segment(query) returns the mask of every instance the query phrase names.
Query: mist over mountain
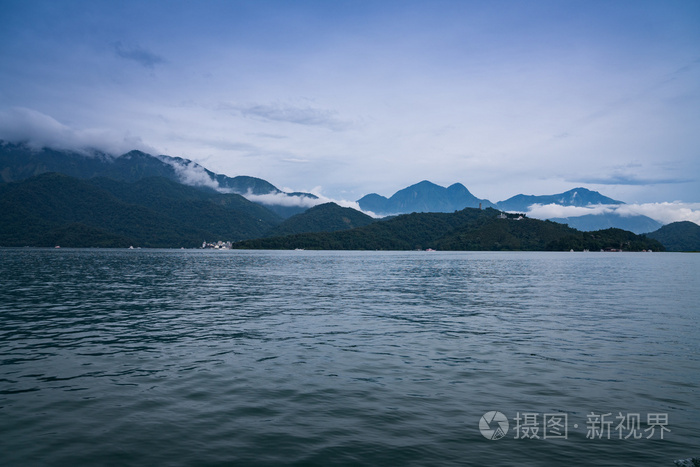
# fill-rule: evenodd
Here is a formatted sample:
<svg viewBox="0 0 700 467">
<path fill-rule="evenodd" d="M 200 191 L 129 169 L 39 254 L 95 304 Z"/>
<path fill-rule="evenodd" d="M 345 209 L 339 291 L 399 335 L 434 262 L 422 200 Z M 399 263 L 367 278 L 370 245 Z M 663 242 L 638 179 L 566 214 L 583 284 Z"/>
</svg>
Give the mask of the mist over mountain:
<svg viewBox="0 0 700 467">
<path fill-rule="evenodd" d="M 130 183 L 102 177 L 85 180 L 56 173 L 45 173 L 22 181 L 0 184 L 0 246 L 30 246 L 119 247 L 134 246 L 157 247 L 198 247 L 205 241 L 251 239 L 250 243 L 240 243 L 238 247 L 261 248 L 397 249 L 431 248 L 457 250 L 553 250 L 617 248 L 630 250 L 661 249 L 659 244 L 647 241 L 631 232 L 618 229 L 609 229 L 586 233 L 555 222 L 537 220 L 512 214 L 505 215 L 491 208 L 479 209 L 468 208 L 452 213 L 418 213 L 402 215 L 386 220 L 376 220 L 358 211 L 329 203 L 317 206 L 284 221 L 271 211 L 236 194 L 218 192 L 189 186 L 161 177 L 148 177 Z M 682 242 L 697 235 L 698 226 L 694 225 L 695 231 L 675 228 L 658 233 L 663 242 Z"/>
<path fill-rule="evenodd" d="M 221 192 L 237 193 L 249 197 L 255 202 L 262 204 L 283 217 L 288 217 L 301 212 L 318 203 L 316 195 L 306 193 L 286 193 L 265 180 L 247 176 L 230 177 L 215 173 L 188 159 L 163 155 L 155 156 L 140 151 L 134 150 L 119 156 L 113 156 L 97 151 L 73 151 L 44 148 L 36 149 L 24 144 L 9 143 L 0 141 L 0 181 L 5 182 L 19 181 L 42 173 L 55 172 L 82 179 L 101 177 L 127 182 L 132 182 L 149 177 L 162 177 L 187 185 L 211 189 Z"/>
<path fill-rule="evenodd" d="M 543 205 L 554 204 L 565 206 L 571 206 L 584 207 L 589 205 L 608 204 L 620 205 L 625 203 L 605 196 L 596 191 L 592 191 L 582 187 L 578 187 L 559 194 L 547 195 L 528 195 L 520 194 L 496 203 L 497 208 L 504 211 L 508 211 L 527 212 L 530 206 L 537 204 Z"/>
<path fill-rule="evenodd" d="M 362 209 L 381 215 L 404 214 L 415 212 L 452 212 L 468 207 L 494 207 L 503 211 L 527 213 L 535 217 L 565 224 L 582 231 L 592 231 L 610 228 L 619 228 L 639 234 L 653 231 L 659 228 L 662 224 L 649 217 L 641 215 L 622 214 L 615 212 L 615 208 L 626 203 L 605 196 L 595 191 L 580 187 L 561 193 L 549 195 L 528 195 L 520 194 L 494 204 L 485 199 L 480 199 L 473 195 L 460 182 L 445 188 L 426 180 L 398 191 L 390 199 L 374 193 L 364 196 L 358 202 Z M 560 216 L 561 210 L 549 209 L 557 214 L 543 215 L 532 215 L 533 207 L 554 206 L 584 208 L 575 215 Z M 596 206 L 610 206 L 605 210 L 600 210 L 590 214 L 584 213 L 593 211 Z"/>
<path fill-rule="evenodd" d="M 576 215 L 563 216 L 552 214 L 538 217 L 565 224 L 582 231 L 592 231 L 610 228 L 619 228 L 639 234 L 654 231 L 663 224 L 647 216 L 641 215 L 622 214 L 617 212 L 616 208 L 626 203 L 605 196 L 598 192 L 578 187 L 562 193 L 547 195 L 526 195 L 520 194 L 503 201 L 496 203 L 499 209 L 510 212 L 524 212 L 533 215 L 533 207 L 554 206 L 586 208 L 592 214 L 584 214 L 586 210 L 579 210 Z"/>
<path fill-rule="evenodd" d="M 243 196 L 261 211 L 247 213 L 267 223 L 269 227 L 264 232 L 258 229 L 244 233 L 232 231 L 233 238 L 243 235 L 247 238 L 263 235 L 279 235 L 304 232 L 329 231 L 359 226 L 368 221 L 367 217 L 356 210 L 354 214 L 331 207 L 311 211 L 308 216 L 301 216 L 273 233 L 271 229 L 285 219 L 291 218 L 327 201 L 312 194 L 298 192 L 286 193 L 264 179 L 247 176 L 232 177 L 215 173 L 188 159 L 163 155 L 154 156 L 141 151 L 135 150 L 116 156 L 93 150 L 74 151 L 32 147 L 27 144 L 0 142 L 0 184 L 24 180 L 40 174 L 55 172 L 86 180 L 113 194 L 109 180 L 136 184 L 130 187 L 131 193 L 121 193 L 117 195 L 123 201 L 134 203 L 137 192 L 145 199 L 155 199 L 162 195 L 146 191 L 163 189 L 163 183 L 155 180 L 159 178 L 194 188 L 203 193 L 223 195 L 235 193 Z M 619 228 L 639 234 L 656 231 L 662 224 L 654 219 L 635 213 L 635 207 L 583 187 L 578 187 L 559 194 L 545 195 L 517 195 L 494 204 L 488 200 L 476 197 L 462 183 L 455 183 L 446 188 L 425 180 L 400 190 L 388 198 L 375 193 L 364 196 L 357 203 L 361 209 L 382 216 L 396 215 L 417 212 L 454 212 L 469 207 L 495 207 L 503 211 L 527 213 L 529 217 L 552 220 L 583 231 L 593 231 L 609 228 Z M 166 212 L 165 207 L 152 205 L 146 207 Z"/>
</svg>

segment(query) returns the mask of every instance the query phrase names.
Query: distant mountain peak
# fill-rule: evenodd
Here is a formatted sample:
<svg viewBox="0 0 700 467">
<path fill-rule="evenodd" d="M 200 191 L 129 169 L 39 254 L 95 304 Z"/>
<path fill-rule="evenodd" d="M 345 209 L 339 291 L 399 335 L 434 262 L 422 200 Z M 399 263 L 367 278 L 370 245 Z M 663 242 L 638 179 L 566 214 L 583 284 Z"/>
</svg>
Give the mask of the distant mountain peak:
<svg viewBox="0 0 700 467">
<path fill-rule="evenodd" d="M 472 195 L 466 187 L 460 183 L 455 183 L 446 188 L 427 180 L 423 180 L 398 191 L 389 198 L 374 193 L 367 195 L 357 201 L 363 210 L 371 211 L 379 215 L 391 215 L 418 212 L 453 212 L 469 207 L 489 207 L 494 205 L 490 201 L 479 199 Z"/>
<path fill-rule="evenodd" d="M 558 204 L 564 206 L 573 206 L 584 207 L 589 205 L 604 204 L 624 204 L 624 202 L 612 199 L 601 194 L 583 187 L 577 187 L 562 193 L 550 195 L 526 195 L 522 194 L 516 195 L 508 199 L 497 203 L 498 208 L 505 211 L 512 211 L 527 212 L 532 205 L 537 204 L 545 205 L 550 204 Z"/>
</svg>

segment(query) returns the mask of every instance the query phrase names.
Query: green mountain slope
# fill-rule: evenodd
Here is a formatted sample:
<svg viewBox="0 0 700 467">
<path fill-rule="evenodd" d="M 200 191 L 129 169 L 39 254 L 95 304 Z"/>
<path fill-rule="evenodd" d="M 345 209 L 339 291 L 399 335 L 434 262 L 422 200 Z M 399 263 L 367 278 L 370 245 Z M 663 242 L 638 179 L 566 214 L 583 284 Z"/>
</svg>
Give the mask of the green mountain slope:
<svg viewBox="0 0 700 467">
<path fill-rule="evenodd" d="M 370 224 L 376 220 L 361 212 L 351 208 L 344 208 L 334 203 L 326 203 L 310 208 L 305 212 L 291 217 L 270 231 L 266 236 L 280 236 L 312 232 L 330 232 L 350 229 Z"/>
<path fill-rule="evenodd" d="M 273 198 L 270 204 L 265 206 L 282 217 L 286 218 L 306 210 L 302 198 L 317 199 L 315 195 L 308 193 L 285 193 L 263 179 L 246 176 L 229 177 L 222 174 L 216 174 L 194 162 L 183 158 L 163 155 L 155 156 L 135 150 L 119 156 L 114 156 L 98 152 L 57 150 L 49 148 L 34 149 L 25 145 L 0 141 L 0 183 L 19 181 L 44 173 L 55 172 L 81 179 L 100 177 L 126 182 L 135 182 L 145 178 L 160 177 L 188 185 L 201 186 L 218 186 L 221 190 L 246 195 L 277 195 L 279 199 Z"/>
<path fill-rule="evenodd" d="M 450 250 L 581 250 L 620 249 L 639 252 L 644 249 L 663 250 L 663 246 L 655 240 L 617 229 L 610 229 L 594 232 L 582 232 L 554 222 L 523 218 L 511 215 L 504 218 L 494 209 L 483 210 L 468 208 L 454 213 L 415 213 L 396 217 L 392 219 L 345 231 L 326 233 L 313 233 L 244 241 L 234 245 L 238 248 L 285 249 L 303 248 L 308 249 L 404 250 L 423 249 L 428 248 Z"/>
<path fill-rule="evenodd" d="M 120 200 L 130 203 L 140 205 L 174 216 L 180 216 L 184 212 L 198 210 L 200 215 L 215 216 L 225 215 L 221 210 L 233 212 L 244 213 L 263 222 L 268 226 L 277 225 L 283 220 L 271 211 L 236 194 L 223 194 L 210 189 L 205 189 L 188 186 L 160 177 L 151 177 L 138 180 L 133 183 L 124 183 L 105 178 L 97 178 L 87 181 L 90 183 L 109 192 Z M 262 233 L 256 230 L 255 235 Z"/>
<path fill-rule="evenodd" d="M 666 225 L 655 231 L 647 234 L 647 237 L 655 239 L 662 243 L 668 251 L 700 251 L 700 226 L 691 221 L 684 221 L 680 222 L 676 222 Z"/>
<path fill-rule="evenodd" d="M 85 181 L 59 174 L 48 173 L 20 182 L 0 185 L 0 246 L 51 246 L 56 245 L 82 247 L 99 246 L 192 247 L 199 246 L 205 240 L 232 240 L 259 237 L 275 224 L 268 219 L 275 214 L 267 213 L 267 221 L 246 212 L 227 207 L 226 203 L 247 203 L 251 212 L 260 207 L 241 198 L 223 197 L 214 192 L 208 193 L 163 179 L 157 179 L 130 184 L 106 179 Z"/>
</svg>

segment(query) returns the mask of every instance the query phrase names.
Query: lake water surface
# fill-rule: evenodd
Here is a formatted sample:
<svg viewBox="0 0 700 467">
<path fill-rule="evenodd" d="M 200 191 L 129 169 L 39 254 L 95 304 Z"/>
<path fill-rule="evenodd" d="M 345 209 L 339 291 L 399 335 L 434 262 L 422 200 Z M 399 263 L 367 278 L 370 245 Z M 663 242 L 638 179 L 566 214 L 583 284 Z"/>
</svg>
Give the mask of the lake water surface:
<svg viewBox="0 0 700 467">
<path fill-rule="evenodd" d="M 142 250 L 0 249 L 0 465 L 357 465 L 508 465 L 531 466 L 592 465 L 674 465 L 672 460 L 700 456 L 700 255 L 659 253 L 341 252 Z"/>
</svg>

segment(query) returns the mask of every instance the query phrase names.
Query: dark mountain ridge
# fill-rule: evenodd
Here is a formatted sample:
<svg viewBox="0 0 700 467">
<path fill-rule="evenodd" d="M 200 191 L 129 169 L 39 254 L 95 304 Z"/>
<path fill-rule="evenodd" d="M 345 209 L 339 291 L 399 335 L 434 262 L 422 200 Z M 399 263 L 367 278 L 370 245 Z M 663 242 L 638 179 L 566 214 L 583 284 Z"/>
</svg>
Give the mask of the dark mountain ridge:
<svg viewBox="0 0 700 467">
<path fill-rule="evenodd" d="M 222 239 L 233 240 L 259 237 L 282 220 L 276 215 L 236 194 L 222 194 L 212 191 L 208 192 L 163 178 L 149 178 L 130 183 L 104 178 L 83 180 L 56 173 L 45 173 L 22 181 L 0 184 L 0 246 L 52 246 L 57 245 L 83 247 L 99 246 L 120 247 L 130 246 L 159 247 L 197 247 L 205 240 Z"/>
<path fill-rule="evenodd" d="M 48 172 L 60 173 L 81 179 L 103 177 L 126 182 L 133 182 L 150 177 L 161 177 L 188 185 L 212 189 L 222 192 L 231 192 L 243 195 L 262 195 L 273 194 L 294 199 L 305 198 L 318 199 L 315 195 L 307 193 L 285 193 L 265 180 L 248 176 L 230 177 L 212 172 L 198 164 L 187 159 L 163 155 L 155 156 L 136 150 L 118 156 L 114 156 L 96 151 L 67 151 L 48 148 L 34 149 L 24 144 L 17 144 L 0 141 L 0 182 L 19 181 Z M 306 207 L 290 205 L 291 203 L 265 204 L 265 206 L 284 218 L 305 211 Z"/>
<path fill-rule="evenodd" d="M 280 236 L 313 232 L 329 232 L 345 230 L 370 224 L 376 220 L 371 217 L 354 209 L 346 207 L 342 207 L 334 203 L 325 203 L 311 208 L 303 213 L 290 217 L 267 233 L 266 236 Z"/>
<path fill-rule="evenodd" d="M 691 221 L 681 221 L 668 224 L 653 232 L 647 234 L 648 237 L 659 241 L 666 247 L 667 251 L 689 251 L 700 252 L 700 226 Z"/>
<path fill-rule="evenodd" d="M 54 171 L 82 179 L 101 178 L 124 182 L 132 182 L 159 177 L 196 187 L 203 192 L 220 194 L 218 201 L 222 206 L 238 204 L 221 192 L 230 192 L 248 196 L 260 206 L 274 213 L 248 213 L 273 225 L 280 223 L 278 217 L 287 218 L 306 211 L 309 205 L 303 198 L 317 199 L 314 195 L 306 193 L 284 193 L 266 180 L 247 176 L 230 177 L 214 173 L 187 159 L 162 155 L 154 156 L 135 150 L 120 156 L 115 156 L 95 151 L 66 151 L 47 148 L 33 149 L 24 144 L 16 144 L 0 141 L 0 184 L 23 180 L 38 174 Z M 531 204 L 556 204 L 565 206 L 616 205 L 624 203 L 582 187 L 575 188 L 566 192 L 552 195 L 518 195 L 495 204 L 472 195 L 464 185 L 457 183 L 445 188 L 425 180 L 396 192 L 389 198 L 373 193 L 358 200 L 361 208 L 384 216 L 415 212 L 453 212 L 468 207 L 492 207 L 511 212 L 527 212 Z M 607 228 L 621 228 L 637 233 L 655 231 L 662 225 L 647 216 L 622 216 L 613 211 L 605 214 L 550 219 L 584 231 L 592 231 Z M 334 230 L 338 228 L 337 220 L 326 217 L 327 225 L 315 220 L 314 230 Z M 110 185 L 103 180 L 104 189 Z"/>
<path fill-rule="evenodd" d="M 442 250 L 479 250 L 483 251 L 504 250 L 554 251 L 585 250 L 598 251 L 602 249 L 636 251 L 648 250 L 663 251 L 663 246 L 655 240 L 618 229 L 608 229 L 595 232 L 582 232 L 561 224 L 513 215 L 505 215 L 492 208 L 482 209 L 466 208 L 452 213 L 417 213 L 401 215 L 391 219 L 348 230 L 336 232 L 310 233 L 244 241 L 234 244 L 234 248 L 271 249 L 389 250 L 437 249 Z"/>
</svg>

